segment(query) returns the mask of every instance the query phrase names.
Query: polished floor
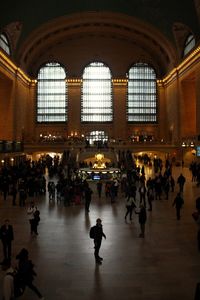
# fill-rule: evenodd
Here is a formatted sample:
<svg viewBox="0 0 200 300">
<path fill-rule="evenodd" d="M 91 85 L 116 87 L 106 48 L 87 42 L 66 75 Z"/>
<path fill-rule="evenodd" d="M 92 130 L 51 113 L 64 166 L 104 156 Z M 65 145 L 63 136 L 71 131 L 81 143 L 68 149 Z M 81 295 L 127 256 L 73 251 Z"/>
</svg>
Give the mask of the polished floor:
<svg viewBox="0 0 200 300">
<path fill-rule="evenodd" d="M 132 223 L 124 221 L 125 208 L 123 194 L 119 195 L 117 203 L 112 204 L 103 197 L 100 201 L 97 196 L 95 185 L 91 185 L 94 191 L 93 198 L 89 214 L 85 214 L 84 206 L 74 206 L 68 207 L 55 203 L 49 203 L 46 196 L 35 200 L 41 212 L 41 221 L 39 227 L 39 236 L 35 238 L 29 235 L 29 225 L 26 213 L 26 209 L 18 207 L 12 207 L 10 198 L 5 203 L 0 195 L 0 218 L 1 222 L 6 218 L 10 219 L 14 227 L 15 237 L 13 244 L 13 264 L 16 263 L 15 256 L 22 247 L 27 248 L 34 263 L 37 274 L 35 283 L 47 300 L 97 300 L 101 299 L 110 300 L 180 300 L 193 300 L 196 283 L 200 280 L 200 254 L 197 249 L 196 237 L 197 227 L 191 215 L 195 208 L 195 200 L 200 194 L 200 188 L 196 187 L 196 184 L 191 182 L 191 176 L 188 168 L 174 167 L 173 172 L 175 179 L 182 171 L 187 180 L 184 193 L 184 207 L 181 213 L 181 220 L 177 221 L 172 203 L 178 189 L 177 185 L 175 192 L 170 194 L 170 200 L 153 201 L 153 212 L 148 212 L 148 218 L 146 226 L 146 235 L 144 239 L 138 238 L 139 232 L 138 216 L 134 215 Z M 95 265 L 93 243 L 88 234 L 90 226 L 94 224 L 97 217 L 102 218 L 104 231 L 108 238 L 102 241 L 101 254 L 104 259 L 102 265 Z M 36 295 L 28 288 L 20 299 L 25 300 L 37 299 Z M 0 299 L 2 299 L 2 281 L 4 273 L 0 270 Z M 0 247 L 0 257 L 3 251 Z"/>
</svg>

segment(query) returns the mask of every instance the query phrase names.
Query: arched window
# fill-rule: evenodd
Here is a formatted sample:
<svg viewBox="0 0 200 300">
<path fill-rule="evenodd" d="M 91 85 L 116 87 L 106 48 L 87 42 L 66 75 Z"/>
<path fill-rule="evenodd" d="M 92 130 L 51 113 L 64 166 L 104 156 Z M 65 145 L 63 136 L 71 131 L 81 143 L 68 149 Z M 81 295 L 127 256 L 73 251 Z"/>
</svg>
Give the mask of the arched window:
<svg viewBox="0 0 200 300">
<path fill-rule="evenodd" d="M 190 34 L 186 39 L 184 46 L 184 56 L 188 54 L 190 51 L 191 50 L 195 47 L 195 39 L 193 34 Z"/>
<path fill-rule="evenodd" d="M 67 101 L 66 88 L 67 88 L 65 80 L 66 78 L 66 73 L 64 68 L 60 64 L 55 62 L 51 62 L 40 68 L 37 79 L 37 122 L 65 122 L 67 119 Z"/>
<path fill-rule="evenodd" d="M 84 70 L 83 75 L 82 89 L 81 110 L 81 122 L 111 122 L 113 119 L 112 94 L 112 88 L 111 73 L 109 68 L 100 62 L 93 62 L 87 66 Z"/>
<path fill-rule="evenodd" d="M 127 118 L 128 122 L 141 123 L 153 123 L 157 122 L 157 96 L 156 75 L 154 69 L 145 63 L 136 63 L 129 69 L 128 76 L 128 88 L 127 111 Z"/>
<path fill-rule="evenodd" d="M 0 33 L 0 47 L 9 55 L 11 54 L 10 47 L 10 45 L 8 39 L 6 35 L 2 33 L 1 35 Z"/>
</svg>

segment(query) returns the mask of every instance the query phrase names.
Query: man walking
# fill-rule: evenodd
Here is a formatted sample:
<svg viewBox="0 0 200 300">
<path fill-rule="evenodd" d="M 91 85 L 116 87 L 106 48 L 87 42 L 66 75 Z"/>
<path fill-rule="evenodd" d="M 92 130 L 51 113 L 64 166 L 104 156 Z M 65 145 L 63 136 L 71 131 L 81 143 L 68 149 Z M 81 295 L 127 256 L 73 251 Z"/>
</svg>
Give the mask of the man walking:
<svg viewBox="0 0 200 300">
<path fill-rule="evenodd" d="M 9 260 L 11 260 L 11 245 L 13 238 L 14 240 L 13 228 L 8 219 L 7 218 L 2 226 L 1 225 L 0 232 L 0 238 L 2 242 L 3 246 L 4 261 Z"/>
<path fill-rule="evenodd" d="M 85 189 L 85 211 L 88 212 L 89 212 L 89 209 L 92 198 L 93 191 L 92 190 L 89 186 L 89 184 Z"/>
<path fill-rule="evenodd" d="M 94 249 L 95 249 L 94 253 L 95 259 L 97 264 L 102 264 L 102 262 L 103 258 L 99 256 L 99 251 L 101 246 L 102 238 L 103 236 L 106 240 L 106 235 L 104 234 L 102 225 L 102 221 L 99 217 L 96 221 L 96 225 L 91 228 L 90 231 L 90 237 L 94 239 Z"/>
<path fill-rule="evenodd" d="M 175 198 L 173 204 L 174 207 L 175 205 L 176 209 L 176 214 L 177 220 L 180 220 L 180 211 L 184 203 L 182 196 L 181 198 L 181 193 L 179 192 Z"/>
<path fill-rule="evenodd" d="M 180 193 L 183 193 L 183 190 L 186 180 L 182 173 L 181 173 L 177 180 L 178 186 L 179 184 Z"/>
</svg>

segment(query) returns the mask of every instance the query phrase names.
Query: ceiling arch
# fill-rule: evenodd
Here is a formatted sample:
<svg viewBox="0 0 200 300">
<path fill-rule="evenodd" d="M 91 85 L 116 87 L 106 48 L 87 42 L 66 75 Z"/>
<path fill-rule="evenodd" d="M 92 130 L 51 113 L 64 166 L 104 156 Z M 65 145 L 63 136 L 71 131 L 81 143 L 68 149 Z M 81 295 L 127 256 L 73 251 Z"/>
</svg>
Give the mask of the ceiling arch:
<svg viewBox="0 0 200 300">
<path fill-rule="evenodd" d="M 155 68 L 159 69 L 160 76 L 163 75 L 176 65 L 177 61 L 176 53 L 173 45 L 160 31 L 151 25 L 132 17 L 120 13 L 104 12 L 87 12 L 85 13 L 77 13 L 67 16 L 57 18 L 44 24 L 36 29 L 28 36 L 19 49 L 17 55 L 17 61 L 26 71 L 33 70 L 34 74 L 34 67 L 40 60 L 41 55 L 44 60 L 46 52 L 48 57 L 49 49 L 55 49 L 55 47 L 63 47 L 64 44 L 69 45 L 73 41 L 77 41 L 81 44 L 84 39 L 88 41 L 93 38 L 104 40 L 106 39 L 115 40 L 114 46 L 117 42 L 124 43 L 124 52 L 129 45 L 133 52 L 142 53 L 142 56 L 153 62 Z M 94 48 L 92 42 L 90 45 L 90 49 Z M 117 49 L 113 49 L 113 51 L 117 51 Z M 138 59 L 140 56 L 138 53 Z"/>
</svg>

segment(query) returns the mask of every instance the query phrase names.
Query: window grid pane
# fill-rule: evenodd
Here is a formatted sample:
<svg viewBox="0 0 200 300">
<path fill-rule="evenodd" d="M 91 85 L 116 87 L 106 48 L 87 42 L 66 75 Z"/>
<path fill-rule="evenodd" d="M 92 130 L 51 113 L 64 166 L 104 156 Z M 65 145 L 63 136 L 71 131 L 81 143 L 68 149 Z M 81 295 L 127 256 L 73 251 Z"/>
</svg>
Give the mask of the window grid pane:
<svg viewBox="0 0 200 300">
<path fill-rule="evenodd" d="M 103 142 L 108 141 L 108 136 L 106 132 L 102 131 L 93 131 L 87 134 L 86 135 L 86 140 L 88 140 L 90 144 L 92 144 L 96 141 L 101 141 Z"/>
<path fill-rule="evenodd" d="M 157 94 L 156 79 L 156 75 L 154 69 L 147 64 L 143 63 L 137 63 L 129 70 L 128 79 L 128 90 L 127 113 L 127 118 L 128 122 L 143 123 L 153 123 L 157 122 Z"/>
<path fill-rule="evenodd" d="M 67 122 L 67 110 L 66 89 L 66 81 L 65 83 L 66 74 L 64 68 L 59 65 L 61 64 L 55 63 L 48 63 L 43 67 L 41 68 L 38 74 L 37 95 L 37 122 Z"/>
<path fill-rule="evenodd" d="M 0 34 L 0 46 L 9 56 L 10 54 L 10 49 L 9 42 L 7 38 L 4 34 Z"/>
<path fill-rule="evenodd" d="M 190 52 L 190 50 L 192 50 L 195 46 L 195 39 L 193 35 L 191 33 L 187 38 L 185 43 L 184 50 L 184 56 Z"/>
<path fill-rule="evenodd" d="M 111 122 L 113 119 L 112 91 L 111 74 L 109 68 L 102 63 L 98 62 L 94 62 L 84 69 L 83 78 L 82 88 L 81 107 L 81 122 Z"/>
</svg>

